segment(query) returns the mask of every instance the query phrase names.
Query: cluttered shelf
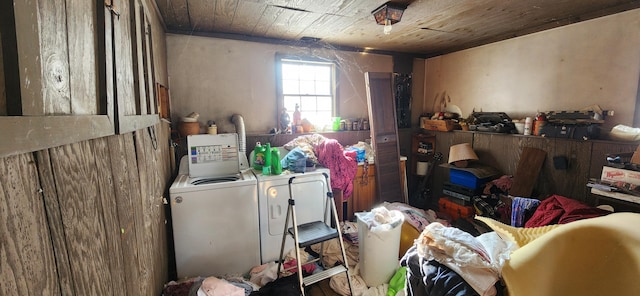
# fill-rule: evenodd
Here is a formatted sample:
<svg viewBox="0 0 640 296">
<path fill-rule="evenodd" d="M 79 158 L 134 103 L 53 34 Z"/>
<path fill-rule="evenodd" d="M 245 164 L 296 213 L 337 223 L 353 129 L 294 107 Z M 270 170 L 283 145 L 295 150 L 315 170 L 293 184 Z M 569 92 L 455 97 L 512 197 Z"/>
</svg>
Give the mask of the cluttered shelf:
<svg viewBox="0 0 640 296">
<path fill-rule="evenodd" d="M 516 175 L 517 166 L 525 148 L 536 148 L 544 151 L 546 156 L 534 183 L 534 196 L 544 197 L 554 194 L 565 196 L 584 202 L 590 205 L 596 205 L 598 197 L 592 194 L 586 184 L 590 178 L 600 178 L 603 166 L 607 165 L 607 155 L 634 152 L 638 146 L 639 142 L 628 142 L 604 140 L 582 140 L 518 135 L 476 131 L 456 131 L 447 132 L 441 131 L 429 131 L 436 136 L 436 147 L 435 151 L 443 153 L 445 161 L 448 157 L 449 147 L 461 143 L 471 143 L 481 162 L 493 166 L 505 175 Z M 442 194 L 443 186 L 448 180 L 448 170 L 436 167 L 434 173 L 433 190 L 435 198 Z"/>
</svg>

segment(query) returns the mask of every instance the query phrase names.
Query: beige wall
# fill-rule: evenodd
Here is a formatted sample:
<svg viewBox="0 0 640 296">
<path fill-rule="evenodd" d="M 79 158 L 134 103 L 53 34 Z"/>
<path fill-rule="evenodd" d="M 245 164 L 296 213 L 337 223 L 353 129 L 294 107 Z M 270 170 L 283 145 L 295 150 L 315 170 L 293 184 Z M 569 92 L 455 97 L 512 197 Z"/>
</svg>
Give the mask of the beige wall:
<svg viewBox="0 0 640 296">
<path fill-rule="evenodd" d="M 205 37 L 167 34 L 167 64 L 173 119 L 177 123 L 179 118 L 195 111 L 200 114 L 200 123 L 205 124 L 207 120 L 215 120 L 218 126 L 219 132 L 234 132 L 235 129 L 229 118 L 236 113 L 243 115 L 247 132 L 251 134 L 266 133 L 271 128 L 276 126 L 277 111 L 276 100 L 275 53 L 282 53 L 318 56 L 337 61 L 339 68 L 338 78 L 339 116 L 346 118 L 360 118 L 368 116 L 367 101 L 364 78 L 364 72 L 392 72 L 393 61 L 391 56 L 338 51 L 329 49 L 316 49 Z"/>
<path fill-rule="evenodd" d="M 572 111 L 596 104 L 603 109 L 615 111 L 615 116 L 608 118 L 605 127 L 609 128 L 616 124 L 632 125 L 640 71 L 640 9 L 630 11 L 524 36 L 429 59 L 424 64 L 426 72 L 424 102 L 424 112 L 440 111 L 439 101 L 433 102 L 445 92 L 451 99 L 447 104 L 458 105 L 465 117 L 475 110 L 489 112 L 497 111 L 505 112 L 515 119 L 534 115 L 538 111 Z"/>
</svg>

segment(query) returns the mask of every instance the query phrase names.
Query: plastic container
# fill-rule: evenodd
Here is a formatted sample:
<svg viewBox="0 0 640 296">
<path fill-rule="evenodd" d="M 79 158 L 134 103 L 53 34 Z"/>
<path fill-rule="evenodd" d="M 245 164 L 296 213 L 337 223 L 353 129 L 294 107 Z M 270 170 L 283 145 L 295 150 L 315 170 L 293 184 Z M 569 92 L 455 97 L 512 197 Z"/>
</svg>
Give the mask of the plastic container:
<svg viewBox="0 0 640 296">
<path fill-rule="evenodd" d="M 472 189 L 477 189 L 484 185 L 484 184 L 490 180 L 490 178 L 481 179 L 475 176 L 473 173 L 462 170 L 452 168 L 450 171 L 450 182 L 457 185 Z"/>
<path fill-rule="evenodd" d="M 389 211 L 383 207 L 375 208 L 370 212 L 366 212 L 356 213 L 358 228 L 359 254 L 360 274 L 368 287 L 376 287 L 384 283 L 388 283 L 393 276 L 398 266 L 399 260 L 400 241 L 402 226 L 404 219 L 404 215 L 399 211 L 395 210 Z M 381 217 L 387 217 L 385 223 L 379 223 Z"/>
<path fill-rule="evenodd" d="M 523 134 L 526 135 L 531 135 L 532 133 L 532 127 L 533 121 L 531 117 L 526 117 L 525 121 L 524 130 Z"/>
<path fill-rule="evenodd" d="M 252 165 L 255 170 L 259 170 L 260 171 L 262 170 L 265 163 L 266 146 L 262 146 L 260 142 L 256 142 L 256 145 L 254 149 L 254 155 L 252 161 Z"/>
<path fill-rule="evenodd" d="M 335 131 L 340 131 L 340 125 L 341 117 L 332 117 L 332 130 Z"/>
<path fill-rule="evenodd" d="M 271 174 L 274 175 L 280 175 L 282 172 L 282 167 L 280 159 L 280 150 L 276 147 L 272 148 L 271 149 Z"/>
<path fill-rule="evenodd" d="M 271 148 L 270 143 L 266 143 L 264 147 L 264 163 L 262 169 L 262 174 L 265 175 L 271 175 L 272 171 L 271 164 L 272 166 Z"/>
</svg>

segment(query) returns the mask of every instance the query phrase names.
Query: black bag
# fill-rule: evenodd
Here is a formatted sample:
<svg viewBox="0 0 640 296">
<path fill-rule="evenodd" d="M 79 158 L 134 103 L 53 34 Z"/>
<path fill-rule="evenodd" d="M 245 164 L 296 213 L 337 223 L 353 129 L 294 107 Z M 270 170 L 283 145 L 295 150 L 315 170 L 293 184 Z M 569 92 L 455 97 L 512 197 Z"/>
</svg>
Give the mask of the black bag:
<svg viewBox="0 0 640 296">
<path fill-rule="evenodd" d="M 511 119 L 506 113 L 502 112 L 473 112 L 472 115 L 474 121 L 469 125 L 469 129 L 473 131 L 495 132 L 498 133 L 517 133 L 515 126 Z"/>
<path fill-rule="evenodd" d="M 600 127 L 604 120 L 599 120 L 593 119 L 594 115 L 593 111 L 580 112 L 578 111 L 570 112 L 563 111 L 559 112 L 548 112 L 547 117 L 547 123 L 540 128 L 539 133 L 542 136 L 555 138 L 578 139 L 586 140 L 591 139 L 597 139 L 600 133 Z"/>
<path fill-rule="evenodd" d="M 600 125 L 596 124 L 568 124 L 554 123 L 550 122 L 545 125 L 541 127 L 539 133 L 541 136 L 555 138 L 578 139 L 586 140 L 591 139 L 597 139 L 599 135 L 600 131 Z"/>
</svg>

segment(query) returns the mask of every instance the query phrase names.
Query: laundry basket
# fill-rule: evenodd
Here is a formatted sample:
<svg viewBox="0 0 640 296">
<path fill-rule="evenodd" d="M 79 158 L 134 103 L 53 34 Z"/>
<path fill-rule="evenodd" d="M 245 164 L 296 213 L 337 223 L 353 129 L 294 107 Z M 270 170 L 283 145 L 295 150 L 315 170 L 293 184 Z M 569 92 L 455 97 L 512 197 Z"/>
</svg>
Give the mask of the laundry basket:
<svg viewBox="0 0 640 296">
<path fill-rule="evenodd" d="M 375 208 L 370 212 L 366 212 L 356 213 L 358 228 L 359 254 L 360 274 L 368 287 L 375 287 L 389 282 L 398 267 L 399 260 L 398 256 L 400 245 L 400 240 L 402 225 L 404 220 L 404 216 L 400 211 L 394 210 L 390 211 L 383 207 Z"/>
</svg>

